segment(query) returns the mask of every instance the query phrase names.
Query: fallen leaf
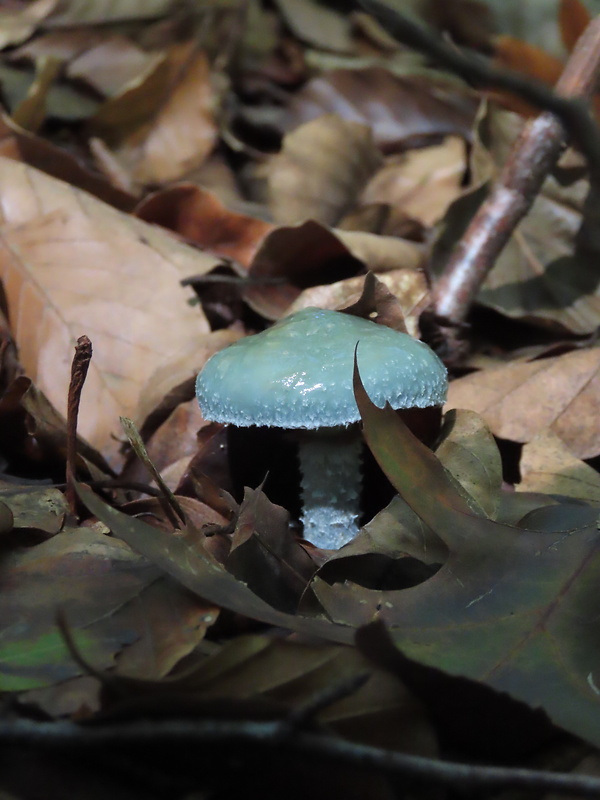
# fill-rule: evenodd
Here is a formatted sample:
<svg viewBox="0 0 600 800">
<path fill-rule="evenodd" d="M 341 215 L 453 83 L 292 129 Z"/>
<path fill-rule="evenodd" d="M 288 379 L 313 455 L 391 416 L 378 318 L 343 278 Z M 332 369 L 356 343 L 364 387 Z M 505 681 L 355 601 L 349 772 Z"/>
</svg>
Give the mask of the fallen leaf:
<svg viewBox="0 0 600 800">
<path fill-rule="evenodd" d="M 577 334 L 588 334 L 597 328 L 600 318 L 600 284 L 596 267 L 600 247 L 597 218 L 599 204 L 585 177 L 580 176 L 575 180 L 564 180 L 559 171 L 548 176 L 530 211 L 518 226 L 497 260 L 478 296 L 478 301 L 506 315 L 540 324 L 546 328 L 553 325 Z M 453 248 L 489 191 L 490 184 L 498 175 L 502 165 L 506 163 L 512 144 L 522 125 L 522 120 L 513 114 L 490 107 L 480 118 L 471 162 L 475 185 L 451 205 L 442 224 L 432 252 L 431 266 L 436 275 L 442 270 Z"/>
<path fill-rule="evenodd" d="M 467 167 L 465 143 L 463 139 L 455 136 L 449 136 L 440 144 L 411 150 L 401 155 L 389 157 L 383 167 L 377 171 L 362 193 L 361 202 L 365 204 L 383 203 L 399 209 L 409 217 L 416 219 L 426 226 L 430 226 L 438 222 L 449 206 L 462 192 L 462 187 Z"/>
<path fill-rule="evenodd" d="M 283 15 L 285 21 L 296 37 L 312 46 L 332 51 L 348 52 L 353 50 L 353 44 L 351 26 L 351 21 L 346 14 L 340 13 L 310 0 L 276 0 L 276 5 Z"/>
<path fill-rule="evenodd" d="M 517 491 L 539 492 L 562 495 L 592 502 L 600 502 L 600 476 L 596 470 L 574 456 L 558 436 L 550 432 L 544 432 L 537 435 L 523 447 L 520 464 L 521 481 L 516 487 Z"/>
<path fill-rule="evenodd" d="M 181 536 L 166 533 L 144 523 L 134 517 L 130 517 L 106 504 L 85 486 L 78 485 L 77 492 L 86 506 L 112 530 L 113 534 L 141 553 L 184 586 L 209 602 L 247 617 L 330 641 L 348 643 L 352 641 L 352 629 L 346 626 L 332 625 L 324 619 L 299 616 L 288 614 L 273 608 L 250 590 L 247 585 L 237 579 L 223 568 L 204 548 L 200 549 L 197 540 L 192 547 Z"/>
<path fill-rule="evenodd" d="M 72 79 L 84 81 L 102 95 L 111 98 L 122 94 L 126 87 L 130 88 L 133 84 L 143 83 L 144 77 L 151 73 L 163 59 L 160 53 L 146 51 L 124 36 L 117 34 L 110 34 L 95 42 L 91 41 L 82 53 L 82 47 L 71 60 L 66 70 L 67 76 Z M 102 117 L 104 113 L 102 109 L 97 114 Z M 133 97 L 129 92 L 129 102 Z"/>
<path fill-rule="evenodd" d="M 199 311 L 186 304 L 192 293 L 178 282 L 187 275 L 206 272 L 216 264 L 214 259 L 191 249 L 153 227 L 121 213 L 81 191 L 15 161 L 2 160 L 0 200 L 2 206 L 0 269 L 9 305 L 13 330 L 24 368 L 57 409 L 64 413 L 74 340 L 85 331 L 93 341 L 94 354 L 83 395 L 79 421 L 81 434 L 114 458 L 117 447 L 113 435 L 119 415 L 133 414 L 139 401 L 139 393 L 146 380 L 160 366 L 176 359 L 179 349 L 191 339 L 208 332 L 208 325 Z"/>
<path fill-rule="evenodd" d="M 47 110 L 47 98 L 53 84 L 59 73 L 61 65 L 57 60 L 50 58 L 40 60 L 36 66 L 36 76 L 29 88 L 27 94 L 19 104 L 13 108 L 11 116 L 14 123 L 24 129 L 35 133 L 41 128 L 46 118 Z"/>
<path fill-rule="evenodd" d="M 226 562 L 227 569 L 257 594 L 276 608 L 292 612 L 296 610 L 301 594 L 314 570 L 311 560 L 297 541 L 289 526 L 290 516 L 286 509 L 272 503 L 262 491 L 246 488 L 233 535 L 231 550 Z"/>
<path fill-rule="evenodd" d="M 79 674 L 81 669 L 75 664 L 66 648 L 56 624 L 56 613 L 60 607 L 65 612 L 83 653 L 100 667 L 114 665 L 115 655 L 127 644 L 135 640 L 141 633 L 119 622 L 116 612 L 161 574 L 152 566 L 118 542 L 88 529 L 60 533 L 38 546 L 4 555 L 1 572 L 2 666 L 0 670 L 0 683 L 4 691 L 16 691 L 53 684 Z"/>
<path fill-rule="evenodd" d="M 134 181 L 141 185 L 160 184 L 181 178 L 204 161 L 215 145 L 217 137 L 217 128 L 214 115 L 217 98 L 211 82 L 210 65 L 204 52 L 194 50 L 194 44 L 181 46 L 171 54 L 176 78 L 170 87 L 155 117 L 121 142 L 115 152 L 118 159 L 128 167 Z"/>
<path fill-rule="evenodd" d="M 439 438 L 439 442 L 435 449 L 436 455 L 447 470 L 456 478 L 487 516 L 494 518 L 499 508 L 502 483 L 502 465 L 499 450 L 489 429 L 482 418 L 474 412 L 463 409 L 452 409 L 445 415 Z"/>
<path fill-rule="evenodd" d="M 408 334 L 418 338 L 418 317 L 428 295 L 427 281 L 423 271 L 412 269 L 399 269 L 377 275 L 377 280 L 382 283 L 393 296 L 400 306 Z M 304 290 L 287 310 L 287 316 L 306 307 L 317 307 L 338 310 L 357 302 L 361 296 L 365 280 L 362 275 L 333 283 L 313 287 Z"/>
<path fill-rule="evenodd" d="M 143 20 L 151 20 L 164 16 L 175 4 L 176 0 L 121 0 L 117 5 L 111 0 L 72 0 L 65 6 L 61 4 L 57 10 L 46 22 L 45 27 L 56 28 L 83 25 L 106 24 L 122 21 Z"/>
<path fill-rule="evenodd" d="M 56 488 L 45 486 L 24 486 L 1 483 L 0 488 L 0 500 L 12 511 L 14 527 L 19 528 L 39 530 L 52 535 L 57 533 L 62 529 L 65 517 L 69 510 L 64 494 Z"/>
<path fill-rule="evenodd" d="M 136 215 L 146 221 L 166 227 L 217 255 L 231 259 L 248 268 L 263 240 L 274 228 L 272 224 L 261 219 L 233 212 L 227 208 L 216 195 L 195 185 L 183 183 L 155 193 L 144 199 L 136 208 Z"/>
<path fill-rule="evenodd" d="M 327 113 L 335 113 L 347 120 L 370 125 L 376 142 L 387 154 L 404 148 L 412 137 L 457 135 L 469 138 L 475 110 L 473 98 L 469 93 L 452 85 L 413 76 L 397 77 L 381 66 L 362 69 L 342 69 L 332 70 L 312 79 L 293 98 L 284 117 L 284 130 L 289 131 L 303 123 Z"/>
<path fill-rule="evenodd" d="M 115 188 L 95 173 L 91 171 L 66 151 L 39 137 L 20 128 L 7 116 L 0 114 L 0 156 L 22 162 L 44 172 L 53 177 L 64 181 L 74 187 L 85 190 L 107 203 L 123 211 L 131 211 L 135 203 L 135 198 Z"/>
<path fill-rule="evenodd" d="M 560 0 L 558 11 L 558 18 L 561 37 L 566 50 L 570 53 L 576 45 L 577 41 L 584 31 L 591 20 L 590 13 L 584 4 L 579 0 Z"/>
<path fill-rule="evenodd" d="M 35 0 L 26 5 L 14 9 L 6 8 L 0 12 L 0 49 L 10 46 L 19 44 L 29 38 L 38 28 L 41 24 L 53 11 L 58 4 L 58 0 Z"/>
<path fill-rule="evenodd" d="M 381 156 L 373 140 L 370 129 L 366 126 L 345 120 L 334 114 L 326 114 L 300 126 L 284 137 L 281 152 L 269 161 L 267 168 L 269 192 L 269 204 L 276 222 L 289 225 L 312 219 L 327 225 L 335 225 L 356 203 L 356 199 L 361 190 L 380 164 Z"/>
<path fill-rule="evenodd" d="M 376 616 L 387 624 L 398 647 L 411 659 L 453 674 L 475 679 L 545 712 L 559 726 L 597 745 L 600 740 L 595 654 L 599 643 L 595 622 L 600 609 L 596 586 L 600 569 L 596 508 L 577 504 L 541 507 L 529 514 L 518 528 L 473 515 L 455 484 L 432 453 L 413 436 L 389 407 L 380 410 L 370 401 L 355 372 L 355 394 L 361 413 L 365 438 L 385 473 L 414 512 L 448 547 L 449 557 L 433 577 L 411 588 L 397 591 L 379 591 L 356 586 L 318 583 L 312 587 L 332 619 L 340 624 L 357 624 Z"/>
<path fill-rule="evenodd" d="M 577 458 L 590 458 L 600 453 L 600 434 L 597 423 L 597 399 L 599 388 L 600 348 L 594 347 L 559 356 L 523 363 L 512 363 L 470 374 L 449 383 L 448 407 L 470 408 L 482 416 L 497 437 L 523 443 L 530 441 L 539 433 L 548 429 L 558 436 Z"/>
</svg>

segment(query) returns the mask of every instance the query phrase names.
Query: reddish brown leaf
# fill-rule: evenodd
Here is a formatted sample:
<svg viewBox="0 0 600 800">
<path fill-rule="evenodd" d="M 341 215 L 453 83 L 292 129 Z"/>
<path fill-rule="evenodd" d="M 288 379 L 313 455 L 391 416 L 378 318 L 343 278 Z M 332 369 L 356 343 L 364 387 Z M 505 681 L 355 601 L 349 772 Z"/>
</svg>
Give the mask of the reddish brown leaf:
<svg viewBox="0 0 600 800">
<path fill-rule="evenodd" d="M 248 269 L 256 252 L 266 235 L 274 229 L 273 225 L 265 221 L 228 210 L 216 195 L 192 184 L 181 184 L 153 194 L 140 203 L 136 210 L 136 215 L 146 221 L 166 227 L 222 257 L 232 259 Z"/>
<path fill-rule="evenodd" d="M 584 31 L 589 23 L 591 19 L 590 13 L 581 0 L 561 0 L 559 4 L 558 13 L 558 18 L 560 31 L 563 43 L 568 52 L 572 51 L 577 41 Z"/>
</svg>

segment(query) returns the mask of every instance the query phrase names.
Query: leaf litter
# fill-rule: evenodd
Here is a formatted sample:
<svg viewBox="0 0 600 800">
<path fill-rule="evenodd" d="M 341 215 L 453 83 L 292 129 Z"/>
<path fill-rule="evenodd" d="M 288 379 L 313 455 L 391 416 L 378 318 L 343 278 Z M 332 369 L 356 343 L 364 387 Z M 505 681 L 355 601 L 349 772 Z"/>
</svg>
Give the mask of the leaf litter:
<svg viewBox="0 0 600 800">
<path fill-rule="evenodd" d="M 355 381 L 366 444 L 362 527 L 354 540 L 337 552 L 321 550 L 301 537 L 296 456 L 285 442 L 270 475 L 261 470 L 275 440 L 237 451 L 230 431 L 203 419 L 193 396 L 193 378 L 212 353 L 294 311 L 312 305 L 355 313 L 419 337 L 431 282 L 506 158 L 525 109 L 512 97 L 489 96 L 475 118 L 478 95 L 397 44 L 373 17 L 288 0 L 267 5 L 216 3 L 210 12 L 164 3 L 13 4 L 1 43 L 0 76 L 6 109 L 0 126 L 2 326 L 0 330 L 0 619 L 0 687 L 17 714 L 107 722 L 184 716 L 197 719 L 275 720 L 345 742 L 434 757 L 539 758 L 559 730 L 599 748 L 597 641 L 598 434 L 595 375 L 597 350 L 596 199 L 577 154 L 567 152 L 481 290 L 471 322 L 474 354 L 451 382 L 445 417 L 423 422 L 419 441 L 391 410 L 375 408 Z M 551 81 L 559 63 L 519 38 L 497 37 L 488 17 L 430 6 L 430 24 L 528 74 Z M 312 796 L 365 796 L 366 774 L 361 768 L 301 771 L 293 758 L 269 766 L 263 796 L 299 795 L 310 785 Z M 82 397 L 76 448 L 79 503 L 70 506 L 64 495 L 65 461 L 76 430 L 67 399 L 72 344 L 84 333 L 94 340 L 94 357 Z M 569 51 L 589 18 L 564 0 L 553 23 Z M 158 775 L 173 797 L 173 771 L 145 758 L 140 771 Z M 241 760 L 252 777 L 267 761 L 258 749 Z M 368 796 L 388 798 L 391 783 L 379 772 Z M 119 417 L 128 417 L 128 444 L 119 429 Z M 11 772 L 5 789 L 22 795 Z M 197 774 L 185 788 L 206 787 Z"/>
</svg>

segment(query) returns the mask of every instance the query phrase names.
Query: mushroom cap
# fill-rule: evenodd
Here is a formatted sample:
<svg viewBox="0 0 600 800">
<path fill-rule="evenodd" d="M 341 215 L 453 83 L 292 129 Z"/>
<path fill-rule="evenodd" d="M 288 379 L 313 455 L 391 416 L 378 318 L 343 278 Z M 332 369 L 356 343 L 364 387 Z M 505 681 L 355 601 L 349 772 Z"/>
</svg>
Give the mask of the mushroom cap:
<svg viewBox="0 0 600 800">
<path fill-rule="evenodd" d="M 358 342 L 357 358 L 362 380 L 370 399 L 381 408 L 388 402 L 394 409 L 437 406 L 445 402 L 447 389 L 447 372 L 441 361 L 427 345 L 405 334 L 365 319 L 339 312 L 315 308 L 305 308 L 283 319 L 267 330 L 234 343 L 211 357 L 198 376 L 196 387 L 199 403 L 205 419 L 238 426 L 268 426 L 311 429 L 347 425 L 360 419 L 353 391 L 354 350 Z"/>
</svg>

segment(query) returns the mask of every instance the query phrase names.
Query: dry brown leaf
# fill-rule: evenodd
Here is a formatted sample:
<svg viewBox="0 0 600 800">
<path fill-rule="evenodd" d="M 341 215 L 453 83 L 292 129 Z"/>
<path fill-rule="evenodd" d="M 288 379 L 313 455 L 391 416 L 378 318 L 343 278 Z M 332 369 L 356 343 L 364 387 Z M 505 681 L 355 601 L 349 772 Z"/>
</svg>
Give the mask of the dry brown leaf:
<svg viewBox="0 0 600 800">
<path fill-rule="evenodd" d="M 176 5 L 177 0 L 120 0 L 116 2 L 112 0 L 69 0 L 69 2 L 60 3 L 56 11 L 46 22 L 46 27 L 73 27 L 77 25 L 84 25 L 105 24 L 121 21 L 150 20 L 163 16 Z"/>
<path fill-rule="evenodd" d="M 11 323 L 25 370 L 58 409 L 64 414 L 74 340 L 85 332 L 94 344 L 94 355 L 83 396 L 79 431 L 107 455 L 115 455 L 116 445 L 113 436 L 120 415 L 134 416 L 143 384 L 158 367 L 176 359 L 179 352 L 188 342 L 208 332 L 208 324 L 199 309 L 187 304 L 193 293 L 178 282 L 188 275 L 208 272 L 217 261 L 188 247 L 153 226 L 119 212 L 91 196 L 16 161 L 0 160 L 1 251 L 0 270 L 8 300 Z"/>
<path fill-rule="evenodd" d="M 294 224 L 309 219 L 314 219 L 324 224 L 335 225 L 356 203 L 359 193 L 381 163 L 381 155 L 374 142 L 370 128 L 355 122 L 345 120 L 334 114 L 327 114 L 300 126 L 284 137 L 281 152 L 270 161 L 267 167 L 270 205 L 274 219 L 281 224 Z"/>
<path fill-rule="evenodd" d="M 470 408 L 482 415 L 496 436 L 521 443 L 529 442 L 539 433 L 548 429 L 559 437 L 573 454 L 580 458 L 590 458 L 600 453 L 600 428 L 598 424 L 598 397 L 600 393 L 600 346 L 526 363 L 509 364 L 469 375 L 451 382 L 449 389 L 448 408 Z"/>
<path fill-rule="evenodd" d="M 11 11 L 10 8 L 0 11 L 0 49 L 23 42 L 33 34 L 41 23 L 55 8 L 58 4 L 58 0 L 36 0 Z"/>
<path fill-rule="evenodd" d="M 300 124 L 329 112 L 337 113 L 344 118 L 371 125 L 376 143 L 385 151 L 390 153 L 405 148 L 407 141 L 413 137 L 455 135 L 469 138 L 476 107 L 474 95 L 453 85 L 433 81 L 431 77 L 409 76 L 397 77 L 387 70 L 377 67 L 363 69 L 339 69 L 326 72 L 308 82 L 294 97 L 285 114 L 284 130 L 292 130 Z"/>
<path fill-rule="evenodd" d="M 185 183 L 154 193 L 147 198 L 136 208 L 136 215 L 145 220 L 168 228 L 208 250 L 225 258 L 229 258 L 248 268 L 264 237 L 275 228 L 271 223 L 243 214 L 239 214 L 229 210 L 216 195 L 192 184 Z"/>
<path fill-rule="evenodd" d="M 417 338 L 419 337 L 418 318 L 428 294 L 427 282 L 423 272 L 409 269 L 400 269 L 378 275 L 378 279 L 397 299 L 402 309 L 408 333 Z M 346 307 L 354 303 L 361 297 L 365 279 L 363 275 L 327 285 L 316 286 L 305 290 L 287 310 L 286 315 L 307 307 L 318 307 L 336 310 Z"/>
<path fill-rule="evenodd" d="M 48 94 L 60 70 L 60 63 L 55 59 L 51 57 L 40 60 L 36 65 L 36 75 L 25 96 L 12 111 L 12 118 L 15 124 L 28 131 L 37 132 L 44 123 L 46 116 L 46 103 Z"/>
<path fill-rule="evenodd" d="M 537 435 L 534 439 L 523 447 L 520 468 L 522 480 L 515 488 L 519 491 L 525 491 L 564 495 L 594 502 L 600 502 L 600 474 L 593 468 L 574 456 L 557 435 L 547 431 Z"/>
<path fill-rule="evenodd" d="M 276 5 L 282 13 L 285 21 L 296 37 L 315 47 L 330 51 L 345 52 L 351 52 L 353 48 L 351 21 L 347 15 L 328 9 L 325 5 L 309 0 L 276 0 Z"/>
<path fill-rule="evenodd" d="M 390 157 L 382 168 L 373 177 L 365 188 L 362 197 L 363 204 L 382 203 L 401 209 L 407 216 L 416 219 L 426 226 L 430 226 L 439 221 L 447 209 L 448 205 L 460 195 L 467 166 L 466 149 L 464 139 L 454 136 L 447 137 L 442 144 L 411 150 L 401 155 Z"/>
<path fill-rule="evenodd" d="M 391 236 L 383 236 L 360 231 L 347 231 L 334 229 L 333 233 L 340 239 L 354 257 L 362 260 L 371 271 L 381 273 L 402 268 L 413 270 L 421 268 L 424 262 L 424 254 L 423 247 L 415 242 Z"/>
<path fill-rule="evenodd" d="M 85 168 L 75 157 L 44 139 L 19 128 L 9 117 L 0 114 L 0 156 L 23 162 L 52 176 L 93 194 L 102 200 L 122 210 L 131 211 L 136 201 L 132 196 L 115 188 L 96 174 Z"/>
<path fill-rule="evenodd" d="M 568 52 L 572 51 L 577 41 L 589 23 L 591 19 L 590 13 L 581 0 L 562 0 L 559 4 L 558 18 L 562 41 Z"/>
<path fill-rule="evenodd" d="M 171 66 L 176 68 L 176 80 L 170 87 L 158 114 L 151 120 L 124 140 L 115 152 L 118 158 L 129 167 L 133 180 L 142 185 L 159 184 L 178 179 L 202 163 L 212 150 L 217 139 L 217 129 L 214 117 L 215 93 L 211 84 L 211 69 L 205 53 L 194 51 L 194 45 L 185 44 L 178 47 L 170 56 Z"/>
<path fill-rule="evenodd" d="M 67 67 L 66 74 L 70 78 L 84 81 L 104 96 L 112 97 L 122 92 L 124 86 L 128 86 L 150 72 L 162 58 L 161 54 L 148 52 L 144 50 L 123 35 L 104 36 L 100 42 L 94 42 L 74 58 Z"/>
</svg>

